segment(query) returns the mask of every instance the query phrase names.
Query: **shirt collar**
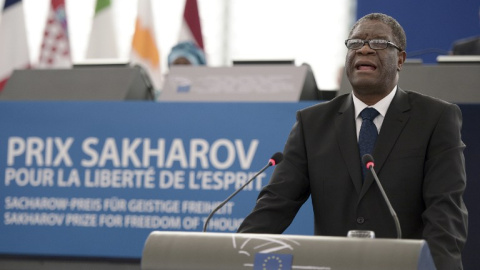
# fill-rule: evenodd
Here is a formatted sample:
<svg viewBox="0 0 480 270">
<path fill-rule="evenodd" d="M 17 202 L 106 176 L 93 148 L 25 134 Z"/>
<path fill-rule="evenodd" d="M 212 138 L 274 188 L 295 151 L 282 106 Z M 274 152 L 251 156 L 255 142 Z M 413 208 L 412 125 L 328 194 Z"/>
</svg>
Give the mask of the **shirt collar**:
<svg viewBox="0 0 480 270">
<path fill-rule="evenodd" d="M 360 112 L 367 107 L 371 107 L 376 109 L 379 113 L 381 116 L 385 117 L 387 110 L 395 95 L 397 90 L 397 86 L 395 86 L 393 90 L 386 96 L 374 105 L 370 106 L 367 105 L 359 99 L 352 93 L 353 100 L 355 109 L 355 117 L 359 117 Z"/>
</svg>

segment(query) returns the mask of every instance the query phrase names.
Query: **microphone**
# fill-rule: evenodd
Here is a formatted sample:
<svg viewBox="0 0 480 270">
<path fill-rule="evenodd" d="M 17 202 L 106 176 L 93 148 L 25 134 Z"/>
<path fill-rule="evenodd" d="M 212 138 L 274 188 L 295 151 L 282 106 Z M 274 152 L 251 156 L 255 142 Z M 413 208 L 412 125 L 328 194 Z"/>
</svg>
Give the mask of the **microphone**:
<svg viewBox="0 0 480 270">
<path fill-rule="evenodd" d="M 203 228 L 203 232 L 206 232 L 208 224 L 213 215 L 222 207 L 249 184 L 259 175 L 265 171 L 268 167 L 277 165 L 278 164 L 283 160 L 283 155 L 281 152 L 277 152 L 272 156 L 267 164 L 258 172 L 250 179 L 243 185 L 215 208 L 209 215 L 206 220 Z"/>
<path fill-rule="evenodd" d="M 382 186 L 374 169 L 374 160 L 371 154 L 366 154 L 362 157 L 362 161 L 366 168 L 370 170 L 377 184 L 388 207 L 393 219 L 395 223 L 397 234 L 397 238 L 400 239 L 402 238 L 400 223 L 396 213 L 391 205 L 389 200 Z"/>
</svg>

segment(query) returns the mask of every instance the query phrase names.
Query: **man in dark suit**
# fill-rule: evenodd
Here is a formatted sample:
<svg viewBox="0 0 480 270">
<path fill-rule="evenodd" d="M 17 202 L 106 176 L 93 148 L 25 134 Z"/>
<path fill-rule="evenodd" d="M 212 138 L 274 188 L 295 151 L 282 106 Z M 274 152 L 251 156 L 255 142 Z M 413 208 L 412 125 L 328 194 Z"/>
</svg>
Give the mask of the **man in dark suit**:
<svg viewBox="0 0 480 270">
<path fill-rule="evenodd" d="M 401 90 L 397 85 L 399 74 L 406 57 L 406 37 L 403 29 L 396 20 L 387 15 L 375 13 L 361 18 L 353 27 L 346 42 L 347 50 L 345 69 L 354 92 L 297 112 L 297 120 L 289 136 L 284 149 L 284 161 L 277 166 L 269 183 L 260 193 L 255 208 L 240 226 L 239 232 L 260 233 L 282 233 L 289 225 L 304 202 L 311 196 L 313 206 L 316 235 L 345 236 L 349 230 L 373 230 L 377 238 L 396 238 L 396 231 L 394 222 L 371 173 L 362 174 L 361 155 L 358 144 L 362 124 L 361 111 L 367 107 L 376 109 L 379 113 L 373 121 L 378 132 L 378 137 L 371 153 L 375 160 L 375 169 L 399 219 L 404 239 L 426 239 L 438 269 L 462 269 L 461 254 L 467 235 L 467 211 L 462 198 L 466 182 L 465 166 L 463 152 L 465 146 L 461 139 L 462 116 L 458 106 L 414 92 Z"/>
</svg>

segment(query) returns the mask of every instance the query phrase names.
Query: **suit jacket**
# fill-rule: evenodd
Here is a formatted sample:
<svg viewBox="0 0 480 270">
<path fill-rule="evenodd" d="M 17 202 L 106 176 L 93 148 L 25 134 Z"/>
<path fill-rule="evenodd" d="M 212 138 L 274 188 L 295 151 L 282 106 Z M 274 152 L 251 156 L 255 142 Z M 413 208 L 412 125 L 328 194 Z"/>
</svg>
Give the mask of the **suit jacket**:
<svg viewBox="0 0 480 270">
<path fill-rule="evenodd" d="M 297 120 L 287 140 L 284 150 L 284 160 L 275 169 L 269 183 L 260 193 L 255 208 L 239 227 L 239 232 L 260 233 L 282 233 L 291 223 L 302 204 L 311 196 L 313 203 L 315 235 L 346 236 L 349 230 L 373 230 L 378 238 L 396 238 L 396 227 L 379 189 L 370 172 L 362 183 L 361 160 L 357 142 L 353 101 L 351 94 L 345 94 L 325 103 L 318 104 L 297 112 Z M 400 221 L 403 238 L 427 240 L 438 269 L 462 269 L 461 254 L 467 235 L 467 211 L 462 198 L 466 183 L 466 177 L 463 151 L 465 146 L 461 139 L 462 116 L 458 106 L 414 92 L 404 91 L 399 88 L 386 114 L 372 155 L 375 159 L 375 169 L 386 193 Z"/>
</svg>

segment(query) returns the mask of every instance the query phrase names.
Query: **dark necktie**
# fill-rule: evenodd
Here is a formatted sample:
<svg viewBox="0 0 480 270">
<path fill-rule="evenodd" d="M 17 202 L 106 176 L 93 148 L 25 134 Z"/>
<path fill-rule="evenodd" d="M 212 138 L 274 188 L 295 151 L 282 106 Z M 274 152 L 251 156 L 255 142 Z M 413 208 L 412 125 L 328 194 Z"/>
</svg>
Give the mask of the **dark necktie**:
<svg viewBox="0 0 480 270">
<path fill-rule="evenodd" d="M 360 159 L 366 154 L 371 154 L 373 150 L 378 133 L 376 126 L 373 122 L 374 118 L 378 116 L 379 112 L 373 108 L 365 108 L 360 114 L 362 119 L 362 123 L 359 134 L 359 141 Z M 362 163 L 363 172 L 365 177 L 366 170 Z"/>
</svg>

